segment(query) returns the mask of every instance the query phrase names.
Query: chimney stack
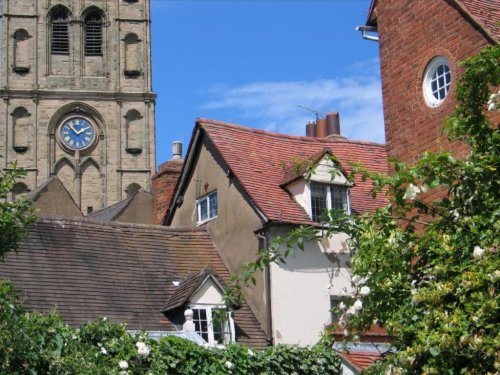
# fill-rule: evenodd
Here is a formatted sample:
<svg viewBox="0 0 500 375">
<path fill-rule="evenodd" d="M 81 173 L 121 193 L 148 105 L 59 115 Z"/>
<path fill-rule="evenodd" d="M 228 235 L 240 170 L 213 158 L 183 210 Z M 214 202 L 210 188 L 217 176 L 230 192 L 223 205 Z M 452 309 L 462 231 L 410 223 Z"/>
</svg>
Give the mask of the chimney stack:
<svg viewBox="0 0 500 375">
<path fill-rule="evenodd" d="M 338 112 L 330 112 L 326 114 L 326 118 L 317 118 L 315 122 L 309 122 L 306 126 L 306 136 L 311 137 L 325 138 L 328 137 L 342 137 L 340 131 L 340 121 Z"/>
</svg>

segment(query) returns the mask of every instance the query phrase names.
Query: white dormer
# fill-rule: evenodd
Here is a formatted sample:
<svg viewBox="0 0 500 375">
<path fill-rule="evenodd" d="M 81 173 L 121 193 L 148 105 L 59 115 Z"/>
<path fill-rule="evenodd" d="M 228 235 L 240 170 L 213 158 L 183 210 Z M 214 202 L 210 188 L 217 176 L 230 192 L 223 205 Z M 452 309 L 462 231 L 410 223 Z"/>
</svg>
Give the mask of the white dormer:
<svg viewBox="0 0 500 375">
<path fill-rule="evenodd" d="M 296 200 L 308 214 L 313 221 L 320 221 L 321 217 L 326 210 L 337 209 L 341 209 L 350 215 L 349 190 L 350 184 L 346 177 L 330 157 L 327 153 L 316 165 L 312 173 L 307 172 L 300 178 L 293 181 L 287 185 L 287 190 L 293 195 Z"/>
</svg>

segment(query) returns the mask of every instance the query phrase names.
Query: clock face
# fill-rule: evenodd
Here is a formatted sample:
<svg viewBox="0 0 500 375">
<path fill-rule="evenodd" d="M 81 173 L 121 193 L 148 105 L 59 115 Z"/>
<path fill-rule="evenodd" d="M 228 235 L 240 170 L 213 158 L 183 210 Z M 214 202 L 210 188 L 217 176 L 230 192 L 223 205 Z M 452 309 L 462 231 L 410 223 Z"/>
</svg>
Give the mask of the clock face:
<svg viewBox="0 0 500 375">
<path fill-rule="evenodd" d="M 96 137 L 96 133 L 95 128 L 89 121 L 83 118 L 79 117 L 72 117 L 63 123 L 60 128 L 60 134 L 61 140 L 65 146 L 73 150 L 81 150 L 86 148 L 90 146 L 94 141 Z"/>
</svg>

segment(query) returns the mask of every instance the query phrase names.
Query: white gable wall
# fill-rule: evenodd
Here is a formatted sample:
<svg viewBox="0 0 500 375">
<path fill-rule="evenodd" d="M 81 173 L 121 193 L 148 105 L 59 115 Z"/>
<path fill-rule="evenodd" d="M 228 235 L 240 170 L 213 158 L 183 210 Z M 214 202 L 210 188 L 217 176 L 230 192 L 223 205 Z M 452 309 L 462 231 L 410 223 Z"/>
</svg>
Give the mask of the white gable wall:
<svg viewBox="0 0 500 375">
<path fill-rule="evenodd" d="M 193 295 L 190 301 L 191 304 L 208 305 L 219 305 L 224 303 L 222 298 L 222 294 L 220 289 L 216 283 L 209 277 L 202 285 Z"/>
</svg>

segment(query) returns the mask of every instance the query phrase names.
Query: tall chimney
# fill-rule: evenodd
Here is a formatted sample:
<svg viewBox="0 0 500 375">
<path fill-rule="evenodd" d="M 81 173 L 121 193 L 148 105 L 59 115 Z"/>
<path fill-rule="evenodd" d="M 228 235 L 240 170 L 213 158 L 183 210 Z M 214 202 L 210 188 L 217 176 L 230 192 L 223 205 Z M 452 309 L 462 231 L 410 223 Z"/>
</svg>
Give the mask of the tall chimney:
<svg viewBox="0 0 500 375">
<path fill-rule="evenodd" d="M 326 116 L 326 117 L 328 136 L 333 135 L 341 135 L 340 132 L 340 126 L 339 113 L 337 112 L 328 112 Z"/>
<path fill-rule="evenodd" d="M 177 183 L 181 173 L 184 161 L 182 159 L 182 142 L 177 141 L 173 143 L 172 149 L 173 155 L 171 159 L 163 163 L 159 166 L 158 171 L 152 178 L 152 191 L 154 202 L 153 223 L 161 225 L 171 205 Z"/>
<path fill-rule="evenodd" d="M 323 138 L 328 136 L 328 128 L 326 119 L 322 119 L 318 118 L 316 121 L 316 137 L 318 137 Z"/>
<path fill-rule="evenodd" d="M 172 147 L 172 151 L 173 155 L 171 160 L 178 160 L 182 159 L 182 142 L 178 141 L 174 141 Z"/>
<path fill-rule="evenodd" d="M 306 136 L 311 137 L 315 137 L 316 135 L 316 126 L 315 122 L 309 122 L 306 126 Z"/>
</svg>

